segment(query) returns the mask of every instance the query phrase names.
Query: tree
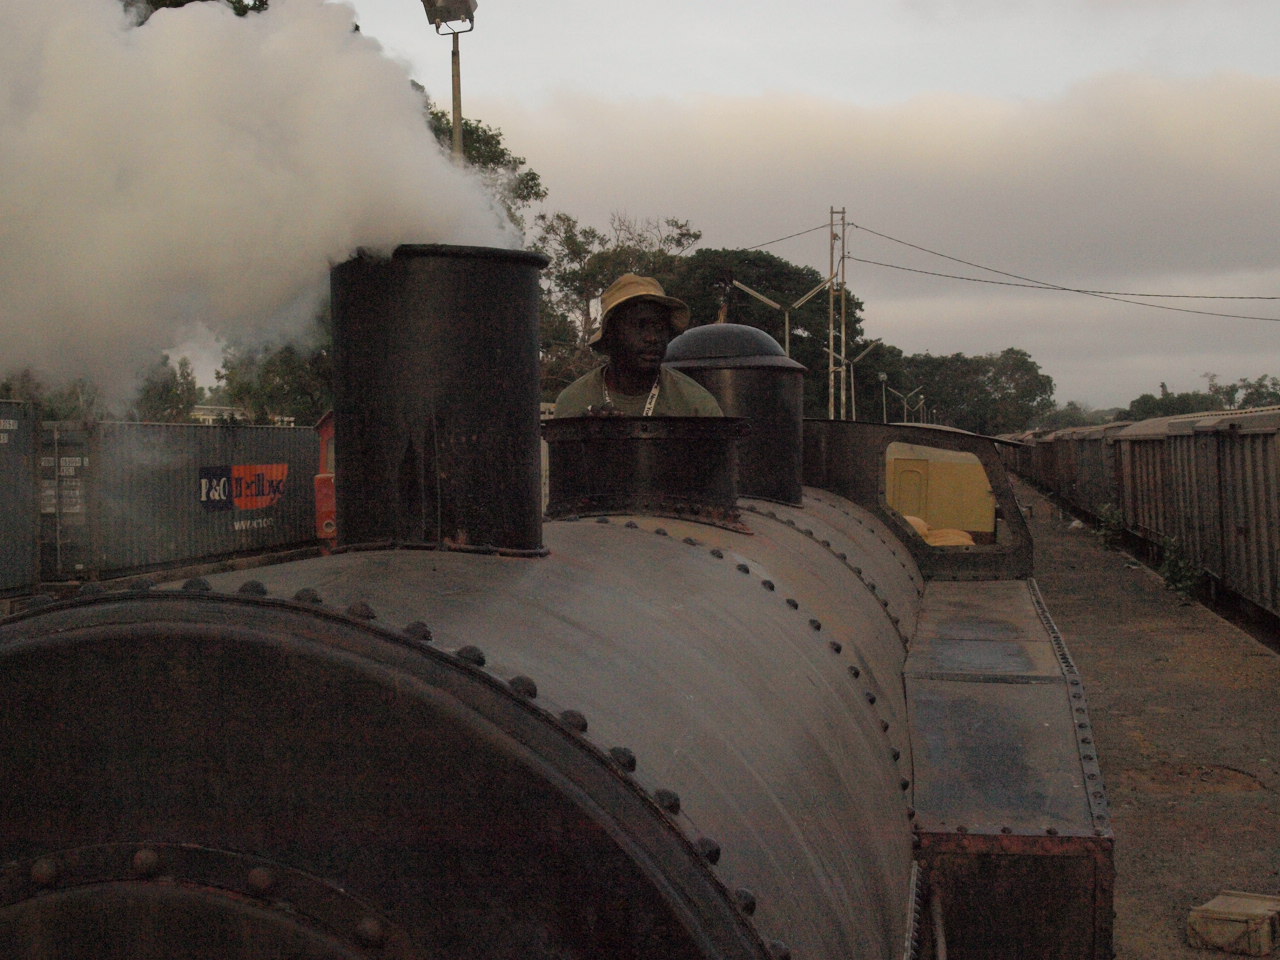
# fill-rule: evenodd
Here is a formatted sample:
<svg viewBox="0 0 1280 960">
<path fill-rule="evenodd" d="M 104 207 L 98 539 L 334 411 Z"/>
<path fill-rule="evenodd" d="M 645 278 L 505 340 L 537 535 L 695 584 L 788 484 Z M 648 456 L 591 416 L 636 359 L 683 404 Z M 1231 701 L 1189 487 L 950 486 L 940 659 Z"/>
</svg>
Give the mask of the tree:
<svg viewBox="0 0 1280 960">
<path fill-rule="evenodd" d="M 332 338 L 330 316 L 327 308 L 316 317 L 311 333 L 311 342 L 307 346 L 291 343 L 280 345 L 229 344 L 225 349 L 221 368 L 215 374 L 218 384 L 214 389 L 224 405 L 245 409 L 253 423 L 266 424 L 292 421 L 313 424 L 332 406 Z"/>
<path fill-rule="evenodd" d="M 463 118 L 462 125 L 463 156 L 466 162 L 478 171 L 482 180 L 501 205 L 512 223 L 521 230 L 525 228 L 524 211 L 533 203 L 545 199 L 547 192 L 538 173 L 525 166 L 525 158 L 515 155 L 504 143 L 501 131 L 478 120 Z M 424 112 L 430 129 L 442 146 L 450 147 L 452 143 L 452 116 L 448 111 L 436 108 L 421 86 L 415 82 L 414 87 L 424 96 Z"/>
<path fill-rule="evenodd" d="M 42 402 L 41 414 L 45 419 L 63 421 L 87 421 L 106 419 L 109 414 L 106 402 L 101 390 L 96 384 L 85 378 L 76 378 L 58 388 L 48 391 Z"/>
<path fill-rule="evenodd" d="M 1280 379 L 1273 376 L 1262 375 L 1253 380 L 1243 377 L 1232 383 L 1220 383 L 1216 374 L 1206 372 L 1203 376 L 1208 382 L 1208 394 L 1218 400 L 1222 409 L 1243 409 L 1280 404 Z"/>
<path fill-rule="evenodd" d="M 735 280 L 777 303 L 790 305 L 823 281 L 825 277 L 813 268 L 798 266 L 766 251 L 707 249 L 697 251 L 672 265 L 672 274 L 667 290 L 690 304 L 694 326 L 721 320 L 761 328 L 781 344 L 786 340 L 784 314 L 733 285 Z M 789 313 L 791 357 L 806 368 L 804 383 L 804 408 L 807 416 L 825 417 L 828 409 L 827 345 L 828 341 L 829 297 L 823 292 Z M 838 289 L 835 302 L 837 324 L 843 302 L 850 345 L 846 353 L 851 356 L 858 351 L 852 346 L 859 338 L 862 303 L 847 290 Z"/>
<path fill-rule="evenodd" d="M 1117 419 L 1136 421 L 1199 412 L 1225 409 L 1224 396 L 1211 393 L 1194 391 L 1179 393 L 1172 393 L 1162 381 L 1159 385 L 1159 396 L 1148 393 L 1140 396 L 1130 403 L 1128 408 L 1117 415 Z"/>
<path fill-rule="evenodd" d="M 1110 412 L 1093 410 L 1089 405 L 1073 400 L 1061 407 L 1057 407 L 1036 419 L 1029 426 L 1040 429 L 1053 430 L 1075 427 L 1099 425 L 1110 420 Z"/>
<path fill-rule="evenodd" d="M 196 382 L 189 358 L 181 357 L 175 369 L 167 353 L 150 368 L 144 374 L 131 410 L 132 419 L 145 422 L 191 423 L 192 409 L 203 399 L 203 391 Z"/>
<path fill-rule="evenodd" d="M 198 2 L 198 0 L 122 0 L 123 5 L 136 19 L 139 24 L 145 22 L 158 8 L 179 8 L 191 2 Z M 261 12 L 268 8 L 270 0 L 219 0 L 234 11 L 239 16 L 244 16 L 251 12 Z"/>
<path fill-rule="evenodd" d="M 1007 347 L 1002 353 L 973 356 L 958 353 L 945 357 L 936 357 L 928 353 L 905 358 L 902 367 L 903 386 L 888 383 L 904 394 L 918 387 L 930 419 L 939 422 L 972 432 L 990 435 L 1014 432 L 1025 428 L 1053 409 L 1053 381 L 1025 351 Z"/>
<path fill-rule="evenodd" d="M 592 302 L 620 275 L 629 271 L 658 278 L 665 288 L 671 288 L 683 253 L 700 239 L 701 234 L 686 222 L 674 218 L 638 221 L 615 213 L 611 218 L 609 232 L 581 226 L 576 218 L 564 213 L 540 214 L 534 219 L 538 230 L 532 247 L 551 259 L 542 276 L 543 290 L 540 343 L 543 399 L 553 399 L 563 387 L 599 363 L 600 358 L 588 346 L 599 322 L 592 312 Z"/>
</svg>

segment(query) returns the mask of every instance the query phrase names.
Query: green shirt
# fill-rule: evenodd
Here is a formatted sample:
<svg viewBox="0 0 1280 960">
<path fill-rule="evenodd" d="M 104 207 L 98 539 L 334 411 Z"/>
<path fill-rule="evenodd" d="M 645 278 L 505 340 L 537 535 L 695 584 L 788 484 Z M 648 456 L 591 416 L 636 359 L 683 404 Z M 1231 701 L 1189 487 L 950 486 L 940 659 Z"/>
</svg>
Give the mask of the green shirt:
<svg viewBox="0 0 1280 960">
<path fill-rule="evenodd" d="M 703 387 L 687 375 L 664 366 L 660 369 L 658 397 L 651 415 L 658 416 L 696 416 L 719 417 L 723 415 L 715 398 Z M 599 407 L 604 404 L 603 366 L 588 373 L 564 389 L 557 398 L 555 417 L 560 418 L 586 416 L 588 406 Z M 642 416 L 649 394 L 631 395 L 610 391 L 612 406 L 626 416 Z"/>
</svg>

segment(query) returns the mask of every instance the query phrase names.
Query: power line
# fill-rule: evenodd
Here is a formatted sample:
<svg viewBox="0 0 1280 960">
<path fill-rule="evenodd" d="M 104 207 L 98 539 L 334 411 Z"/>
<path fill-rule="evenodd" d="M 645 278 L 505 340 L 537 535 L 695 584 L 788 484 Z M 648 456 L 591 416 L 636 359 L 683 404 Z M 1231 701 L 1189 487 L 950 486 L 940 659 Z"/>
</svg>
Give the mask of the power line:
<svg viewBox="0 0 1280 960">
<path fill-rule="evenodd" d="M 1001 281 L 931 271 L 845 255 L 847 259 L 861 263 L 925 275 L 976 283 L 1073 293 L 1149 308 L 1213 317 L 1271 322 L 1280 322 L 1280 317 L 1233 314 L 1145 302 L 1126 298 L 1279 301 L 1279 296 L 1237 296 L 1141 293 L 1084 289 L 1046 282 L 990 267 L 946 254 L 880 232 L 850 221 L 848 226 L 888 241 L 937 257 L 1005 277 L 1017 282 Z M 744 249 L 754 250 L 831 227 L 827 223 Z"/>
<path fill-rule="evenodd" d="M 1119 295 L 1104 292 L 1070 288 L 1034 282 L 1020 282 L 1001 281 L 930 271 L 856 257 L 848 256 L 847 259 L 861 263 L 925 275 L 976 283 L 1081 294 L 1149 308 L 1200 315 L 1225 318 L 1280 322 L 1280 317 L 1270 317 L 1251 315 L 1241 315 L 1177 307 L 1165 304 L 1148 303 L 1126 298 L 1139 296 L 1162 297 L 1186 297 L 1194 299 L 1247 299 L 1270 300 L 1280 299 L 1275 297 L 1194 297 L 1190 295 L 1129 294 Z"/>
<path fill-rule="evenodd" d="M 752 246 L 743 248 L 748 251 L 758 249 L 821 230 L 829 229 L 829 224 L 821 224 L 821 225 L 811 228 L 783 237 Z"/>
<path fill-rule="evenodd" d="M 1138 293 L 1131 292 L 1081 289 L 1037 280 L 982 265 L 945 254 L 866 228 L 854 223 L 850 223 L 854 228 L 901 245 L 948 260 L 1025 282 L 1029 285 L 1066 292 L 1103 296 L 1162 298 L 1245 300 L 1280 300 L 1278 296 L 1233 296 Z M 976 279 L 958 277 L 956 279 Z"/>
</svg>

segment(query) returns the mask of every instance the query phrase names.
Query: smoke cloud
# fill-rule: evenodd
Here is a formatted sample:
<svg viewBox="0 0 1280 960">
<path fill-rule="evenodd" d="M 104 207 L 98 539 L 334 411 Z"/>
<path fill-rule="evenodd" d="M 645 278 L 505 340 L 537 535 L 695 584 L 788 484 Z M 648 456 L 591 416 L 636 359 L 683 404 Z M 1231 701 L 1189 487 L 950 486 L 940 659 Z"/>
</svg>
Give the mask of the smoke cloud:
<svg viewBox="0 0 1280 960">
<path fill-rule="evenodd" d="M 0 48 L 0 334 L 4 339 L 4 373 L 30 364 L 50 380 L 86 375 L 120 398 L 148 358 L 205 327 L 224 338 L 284 337 L 301 328 L 326 292 L 328 268 L 361 247 L 386 250 L 406 242 L 517 246 L 520 241 L 474 177 L 452 165 L 427 128 L 406 68 L 386 57 L 376 42 L 353 30 L 352 8 L 319 0 L 273 0 L 269 11 L 241 18 L 217 2 L 157 11 L 141 28 L 127 18 L 117 0 L 0 0 L 7 36 Z"/>
</svg>

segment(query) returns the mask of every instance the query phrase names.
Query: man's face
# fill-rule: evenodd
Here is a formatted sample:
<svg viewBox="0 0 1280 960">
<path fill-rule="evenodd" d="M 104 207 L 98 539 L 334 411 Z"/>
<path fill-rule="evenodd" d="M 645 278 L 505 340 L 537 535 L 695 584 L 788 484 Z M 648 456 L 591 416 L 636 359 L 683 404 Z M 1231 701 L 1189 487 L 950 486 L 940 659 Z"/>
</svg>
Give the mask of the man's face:
<svg viewBox="0 0 1280 960">
<path fill-rule="evenodd" d="M 624 370 L 656 375 L 659 369 L 672 335 L 669 308 L 651 301 L 639 301 L 626 304 L 618 308 L 609 320 L 610 356 L 613 363 Z"/>
</svg>

